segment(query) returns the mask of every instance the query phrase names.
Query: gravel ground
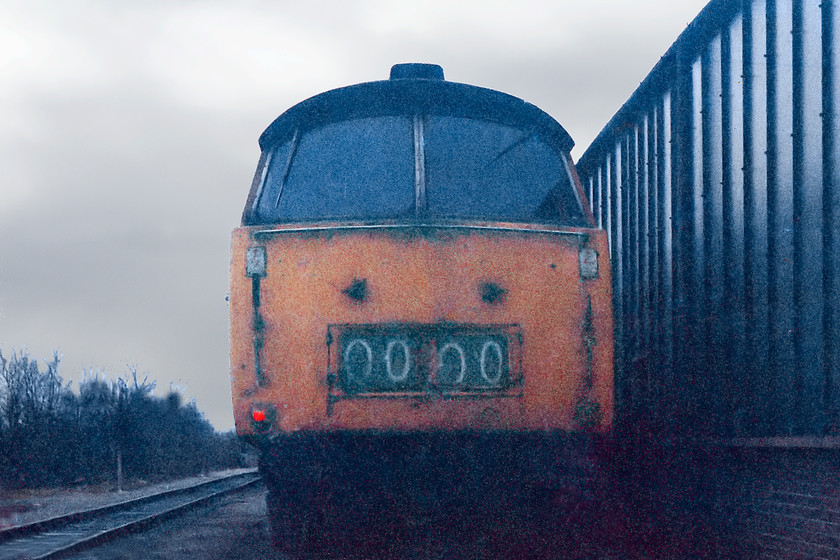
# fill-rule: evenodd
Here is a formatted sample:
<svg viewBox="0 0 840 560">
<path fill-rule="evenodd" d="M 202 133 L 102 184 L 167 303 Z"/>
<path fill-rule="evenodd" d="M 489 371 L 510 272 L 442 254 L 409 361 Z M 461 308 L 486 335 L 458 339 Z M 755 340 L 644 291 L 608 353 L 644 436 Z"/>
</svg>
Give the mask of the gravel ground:
<svg viewBox="0 0 840 560">
<path fill-rule="evenodd" d="M 367 497 L 373 501 L 352 506 L 335 497 L 319 504 L 328 517 L 309 545 L 299 554 L 282 552 L 272 546 L 267 519 L 265 488 L 260 484 L 164 522 L 160 525 L 72 555 L 72 560 L 166 560 L 174 558 L 199 558 L 203 560 L 392 560 L 543 560 L 613 560 L 629 558 L 644 560 L 667 558 L 701 558 L 690 555 L 666 556 L 616 553 L 580 535 L 582 519 L 569 519 L 569 512 L 559 505 L 554 513 L 564 513 L 561 517 L 527 507 L 516 492 L 476 500 L 473 507 L 457 507 L 424 515 L 398 506 L 385 494 Z"/>
<path fill-rule="evenodd" d="M 140 533 L 126 536 L 72 556 L 76 560 L 161 560 L 173 558 L 200 558 L 204 560 L 293 560 L 300 558 L 315 560 L 544 560 L 600 560 L 729 559 L 750 557 L 733 551 L 722 552 L 714 534 L 698 535 L 656 511 L 642 511 L 633 505 L 610 502 L 585 504 L 564 500 L 562 495 L 540 497 L 516 485 L 495 488 L 490 491 L 443 503 L 427 511 L 407 506 L 398 495 L 381 488 L 361 496 L 341 493 L 321 496 L 315 505 L 323 515 L 315 527 L 315 534 L 301 554 L 285 553 L 274 548 L 269 533 L 264 486 L 260 484 L 195 509 Z M 695 524 L 702 520 L 693 516 Z"/>
<path fill-rule="evenodd" d="M 217 502 L 199 507 L 140 533 L 128 535 L 97 547 L 71 555 L 71 560 L 162 560 L 194 558 L 204 560 L 292 560 L 289 556 L 281 554 L 274 549 L 270 539 L 265 506 L 265 491 L 261 483 L 224 497 Z"/>
<path fill-rule="evenodd" d="M 553 559 L 588 560 L 613 560 L 617 557 L 598 549 L 578 538 L 570 538 L 556 519 L 548 526 L 545 519 L 510 503 L 488 503 L 474 511 L 459 510 L 420 517 L 398 507 L 388 507 L 387 496 L 372 497 L 373 503 L 352 514 L 342 503 L 320 504 L 339 508 L 338 517 L 346 517 L 344 522 L 323 526 L 308 547 L 299 554 L 281 552 L 272 546 L 267 520 L 264 488 L 259 485 L 164 522 L 158 526 L 73 555 L 73 560 L 161 560 L 175 558 L 200 558 L 204 560 L 294 560 L 300 558 L 311 560 L 491 560 Z"/>
<path fill-rule="evenodd" d="M 237 469 L 213 472 L 206 475 L 154 484 L 141 481 L 126 481 L 127 489 L 121 492 L 115 491 L 112 483 L 72 488 L 56 488 L 14 491 L 0 491 L 0 529 L 39 521 L 66 514 L 109 505 L 169 490 L 183 488 L 232 474 L 251 471 L 254 469 Z"/>
</svg>

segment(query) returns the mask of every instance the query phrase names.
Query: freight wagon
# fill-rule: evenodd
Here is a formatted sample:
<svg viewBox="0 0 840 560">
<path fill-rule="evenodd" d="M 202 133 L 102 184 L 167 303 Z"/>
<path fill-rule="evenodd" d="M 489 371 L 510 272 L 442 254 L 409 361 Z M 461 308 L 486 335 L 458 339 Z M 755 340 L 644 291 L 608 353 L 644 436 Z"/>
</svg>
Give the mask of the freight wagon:
<svg viewBox="0 0 840 560">
<path fill-rule="evenodd" d="M 711 461 L 694 471 L 716 473 L 725 464 L 731 473 L 708 482 L 741 525 L 735 531 L 743 547 L 756 546 L 755 557 L 822 558 L 839 555 L 836 523 L 840 403 L 840 120 L 836 115 L 840 93 L 840 3 L 826 0 L 714 0 L 700 13 L 596 138 L 577 163 L 593 214 L 610 238 L 616 332 L 616 423 L 621 433 L 654 435 L 648 439 L 689 441 L 691 450 L 712 443 Z"/>
</svg>

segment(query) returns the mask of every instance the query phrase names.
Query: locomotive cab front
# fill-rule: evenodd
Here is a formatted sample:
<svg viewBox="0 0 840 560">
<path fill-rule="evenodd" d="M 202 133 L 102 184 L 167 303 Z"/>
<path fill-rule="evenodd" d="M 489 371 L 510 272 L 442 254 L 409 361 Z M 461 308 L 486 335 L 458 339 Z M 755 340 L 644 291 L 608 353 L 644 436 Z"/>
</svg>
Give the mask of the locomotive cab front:
<svg viewBox="0 0 840 560">
<path fill-rule="evenodd" d="M 381 472 L 379 455 L 449 455 L 484 440 L 492 457 L 510 452 L 509 441 L 573 440 L 576 434 L 606 434 L 611 429 L 613 402 L 610 272 L 606 234 L 595 227 L 570 157 L 571 138 L 555 120 L 533 105 L 499 92 L 444 80 L 440 66 L 396 65 L 389 80 L 346 87 L 312 97 L 282 114 L 259 138 L 262 153 L 239 228 L 233 232 L 231 267 L 231 367 L 236 431 L 261 446 L 274 529 L 291 540 L 288 504 L 311 503 L 312 488 L 352 463 L 369 476 L 421 478 L 414 465 L 398 474 Z"/>
</svg>

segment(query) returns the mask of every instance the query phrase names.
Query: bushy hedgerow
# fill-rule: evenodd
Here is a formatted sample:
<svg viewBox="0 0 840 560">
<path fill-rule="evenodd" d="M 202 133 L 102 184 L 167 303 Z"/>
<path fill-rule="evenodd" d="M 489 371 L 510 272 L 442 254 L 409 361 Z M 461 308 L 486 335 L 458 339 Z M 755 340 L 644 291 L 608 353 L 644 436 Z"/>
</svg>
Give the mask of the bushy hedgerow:
<svg viewBox="0 0 840 560">
<path fill-rule="evenodd" d="M 179 393 L 171 392 L 163 399 L 152 394 L 156 385 L 145 378 L 139 381 L 136 368 L 131 368 L 125 377 L 109 380 L 101 373 L 87 373 L 76 392 L 58 376 L 59 355 L 55 353 L 43 371 L 28 354 L 12 352 L 8 359 L 0 351 L 0 481 L 7 487 L 32 487 L 118 481 L 118 472 L 125 479 L 157 480 L 198 474 L 212 470 L 242 466 L 247 459 L 247 448 L 232 434 L 218 434 L 197 408 L 194 402 L 182 403 Z"/>
</svg>

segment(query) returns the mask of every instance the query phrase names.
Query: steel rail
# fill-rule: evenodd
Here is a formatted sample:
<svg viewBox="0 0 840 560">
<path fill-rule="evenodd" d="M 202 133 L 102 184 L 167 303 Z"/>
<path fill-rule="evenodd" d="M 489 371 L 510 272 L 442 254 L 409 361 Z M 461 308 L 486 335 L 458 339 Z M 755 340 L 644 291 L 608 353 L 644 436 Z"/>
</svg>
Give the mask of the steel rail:
<svg viewBox="0 0 840 560">
<path fill-rule="evenodd" d="M 254 470 L 205 482 L 184 488 L 167 491 L 106 506 L 60 516 L 0 531 L 0 560 L 14 559 L 39 560 L 54 559 L 95 546 L 118 536 L 142 530 L 211 500 L 255 484 L 261 479 Z"/>
</svg>

